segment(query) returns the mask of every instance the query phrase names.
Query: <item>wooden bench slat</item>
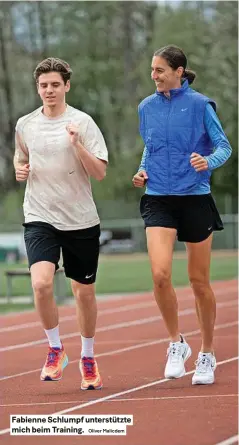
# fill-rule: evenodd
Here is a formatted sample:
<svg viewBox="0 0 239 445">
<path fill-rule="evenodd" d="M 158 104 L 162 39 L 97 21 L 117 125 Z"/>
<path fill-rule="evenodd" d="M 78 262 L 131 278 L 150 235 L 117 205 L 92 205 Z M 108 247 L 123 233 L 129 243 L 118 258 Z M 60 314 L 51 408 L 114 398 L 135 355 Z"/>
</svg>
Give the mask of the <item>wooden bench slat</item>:
<svg viewBox="0 0 239 445">
<path fill-rule="evenodd" d="M 30 274 L 30 273 L 29 269 L 12 269 L 8 270 L 5 270 L 5 275 L 12 276 L 18 276 L 24 275 L 29 276 Z M 57 273 L 62 272 L 64 272 L 64 268 L 59 268 L 57 271 Z"/>
<path fill-rule="evenodd" d="M 13 269 L 5 270 L 4 273 L 6 277 L 7 283 L 7 301 L 10 302 L 10 299 L 12 295 L 12 280 L 14 277 L 18 277 L 23 276 L 30 277 L 30 270 L 26 268 L 20 268 L 18 269 Z M 59 295 L 58 296 L 59 298 L 60 292 L 59 294 L 60 287 L 59 288 L 58 278 L 55 283 L 56 283 L 57 294 L 58 293 Z M 56 271 L 57 275 L 64 272 L 64 268 L 62 267 L 61 267 Z"/>
</svg>

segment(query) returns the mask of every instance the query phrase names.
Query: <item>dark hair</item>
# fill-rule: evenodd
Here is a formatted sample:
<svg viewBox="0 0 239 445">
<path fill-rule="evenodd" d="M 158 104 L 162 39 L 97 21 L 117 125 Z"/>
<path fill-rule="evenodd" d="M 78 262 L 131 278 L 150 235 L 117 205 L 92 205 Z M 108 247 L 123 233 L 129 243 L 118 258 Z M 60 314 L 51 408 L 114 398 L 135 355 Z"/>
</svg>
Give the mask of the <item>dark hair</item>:
<svg viewBox="0 0 239 445">
<path fill-rule="evenodd" d="M 61 76 L 65 84 L 70 79 L 72 72 L 72 71 L 69 64 L 63 60 L 62 60 L 58 58 L 48 57 L 50 58 L 45 59 L 38 64 L 34 72 L 34 77 L 37 83 L 40 75 L 44 73 L 54 72 L 58 72 Z"/>
<path fill-rule="evenodd" d="M 189 84 L 192 84 L 196 76 L 196 73 L 191 70 L 187 69 L 186 70 L 187 64 L 187 59 L 184 53 L 179 47 L 172 45 L 168 45 L 156 51 L 155 50 L 154 56 L 159 56 L 165 59 L 170 67 L 174 70 L 175 70 L 179 67 L 183 67 L 184 69 L 183 76 L 182 74 L 182 79 L 187 79 Z"/>
</svg>

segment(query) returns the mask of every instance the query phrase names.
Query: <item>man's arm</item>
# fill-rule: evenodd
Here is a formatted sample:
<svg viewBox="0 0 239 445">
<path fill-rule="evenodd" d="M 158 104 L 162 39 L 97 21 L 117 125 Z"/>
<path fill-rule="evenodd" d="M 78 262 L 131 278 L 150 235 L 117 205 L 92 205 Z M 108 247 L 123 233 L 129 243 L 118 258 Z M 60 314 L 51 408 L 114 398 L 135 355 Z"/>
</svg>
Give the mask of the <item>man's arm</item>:
<svg viewBox="0 0 239 445">
<path fill-rule="evenodd" d="M 15 168 L 19 166 L 22 166 L 29 163 L 29 157 L 28 150 L 21 137 L 19 131 L 16 130 L 15 135 L 15 150 L 13 162 Z"/>
<path fill-rule="evenodd" d="M 13 161 L 14 166 L 16 175 L 16 180 L 21 182 L 27 180 L 29 173 L 29 155 L 28 150 L 21 137 L 18 131 L 16 129 L 15 138 L 15 151 Z"/>
<path fill-rule="evenodd" d="M 108 156 L 107 149 L 105 144 L 104 139 L 99 129 L 92 119 L 88 124 L 85 136 L 83 142 L 80 141 L 80 127 L 70 123 L 67 127 L 67 130 L 70 136 L 71 143 L 76 149 L 80 159 L 85 169 L 89 175 L 100 181 L 103 180 L 106 174 L 106 168 L 108 160 Z"/>
</svg>

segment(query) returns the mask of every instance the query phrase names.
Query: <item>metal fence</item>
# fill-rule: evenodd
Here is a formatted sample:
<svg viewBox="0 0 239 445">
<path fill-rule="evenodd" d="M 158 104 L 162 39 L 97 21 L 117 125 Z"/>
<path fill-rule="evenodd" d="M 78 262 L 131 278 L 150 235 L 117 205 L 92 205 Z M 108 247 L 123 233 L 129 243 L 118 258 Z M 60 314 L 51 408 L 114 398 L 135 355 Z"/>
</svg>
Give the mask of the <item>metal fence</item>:
<svg viewBox="0 0 239 445">
<path fill-rule="evenodd" d="M 140 217 L 135 219 L 109 219 L 101 221 L 101 236 L 100 240 L 102 253 L 120 253 L 143 252 L 147 251 L 145 232 L 143 222 Z M 17 256 L 24 258 L 26 255 L 23 234 L 23 228 L 18 224 L 1 227 L 0 223 L 0 261 L 14 262 L 18 260 Z M 238 214 L 225 214 L 221 216 L 224 226 L 224 230 L 219 232 L 214 232 L 213 243 L 213 249 L 238 249 Z M 176 241 L 175 246 L 175 250 L 185 250 L 184 243 Z"/>
<path fill-rule="evenodd" d="M 101 222 L 102 234 L 102 252 L 106 253 L 127 252 L 142 252 L 147 250 L 145 232 L 142 219 L 113 219 L 111 220 L 104 220 Z M 224 230 L 219 232 L 214 232 L 213 243 L 213 249 L 238 249 L 238 214 L 225 214 L 221 216 L 224 226 Z M 184 243 L 176 241 L 175 246 L 175 250 L 185 250 Z"/>
</svg>

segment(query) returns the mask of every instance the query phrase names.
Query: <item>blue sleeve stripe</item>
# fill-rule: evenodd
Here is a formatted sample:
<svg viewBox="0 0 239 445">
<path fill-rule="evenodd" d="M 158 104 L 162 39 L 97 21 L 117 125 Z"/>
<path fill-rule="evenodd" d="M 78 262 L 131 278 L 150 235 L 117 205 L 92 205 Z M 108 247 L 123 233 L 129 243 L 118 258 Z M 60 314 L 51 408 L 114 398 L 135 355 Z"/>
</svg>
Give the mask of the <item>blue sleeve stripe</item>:
<svg viewBox="0 0 239 445">
<path fill-rule="evenodd" d="M 140 165 L 138 171 L 145 170 L 146 170 L 146 158 L 147 152 L 147 148 L 145 145 L 144 149 Z"/>
<path fill-rule="evenodd" d="M 214 148 L 214 152 L 210 155 L 205 157 L 207 159 L 208 163 L 209 170 L 213 170 L 219 167 L 225 163 L 231 155 L 232 149 L 230 144 L 224 132 L 220 122 L 215 111 L 210 103 L 208 103 L 205 108 L 204 121 L 205 128 Z"/>
</svg>

